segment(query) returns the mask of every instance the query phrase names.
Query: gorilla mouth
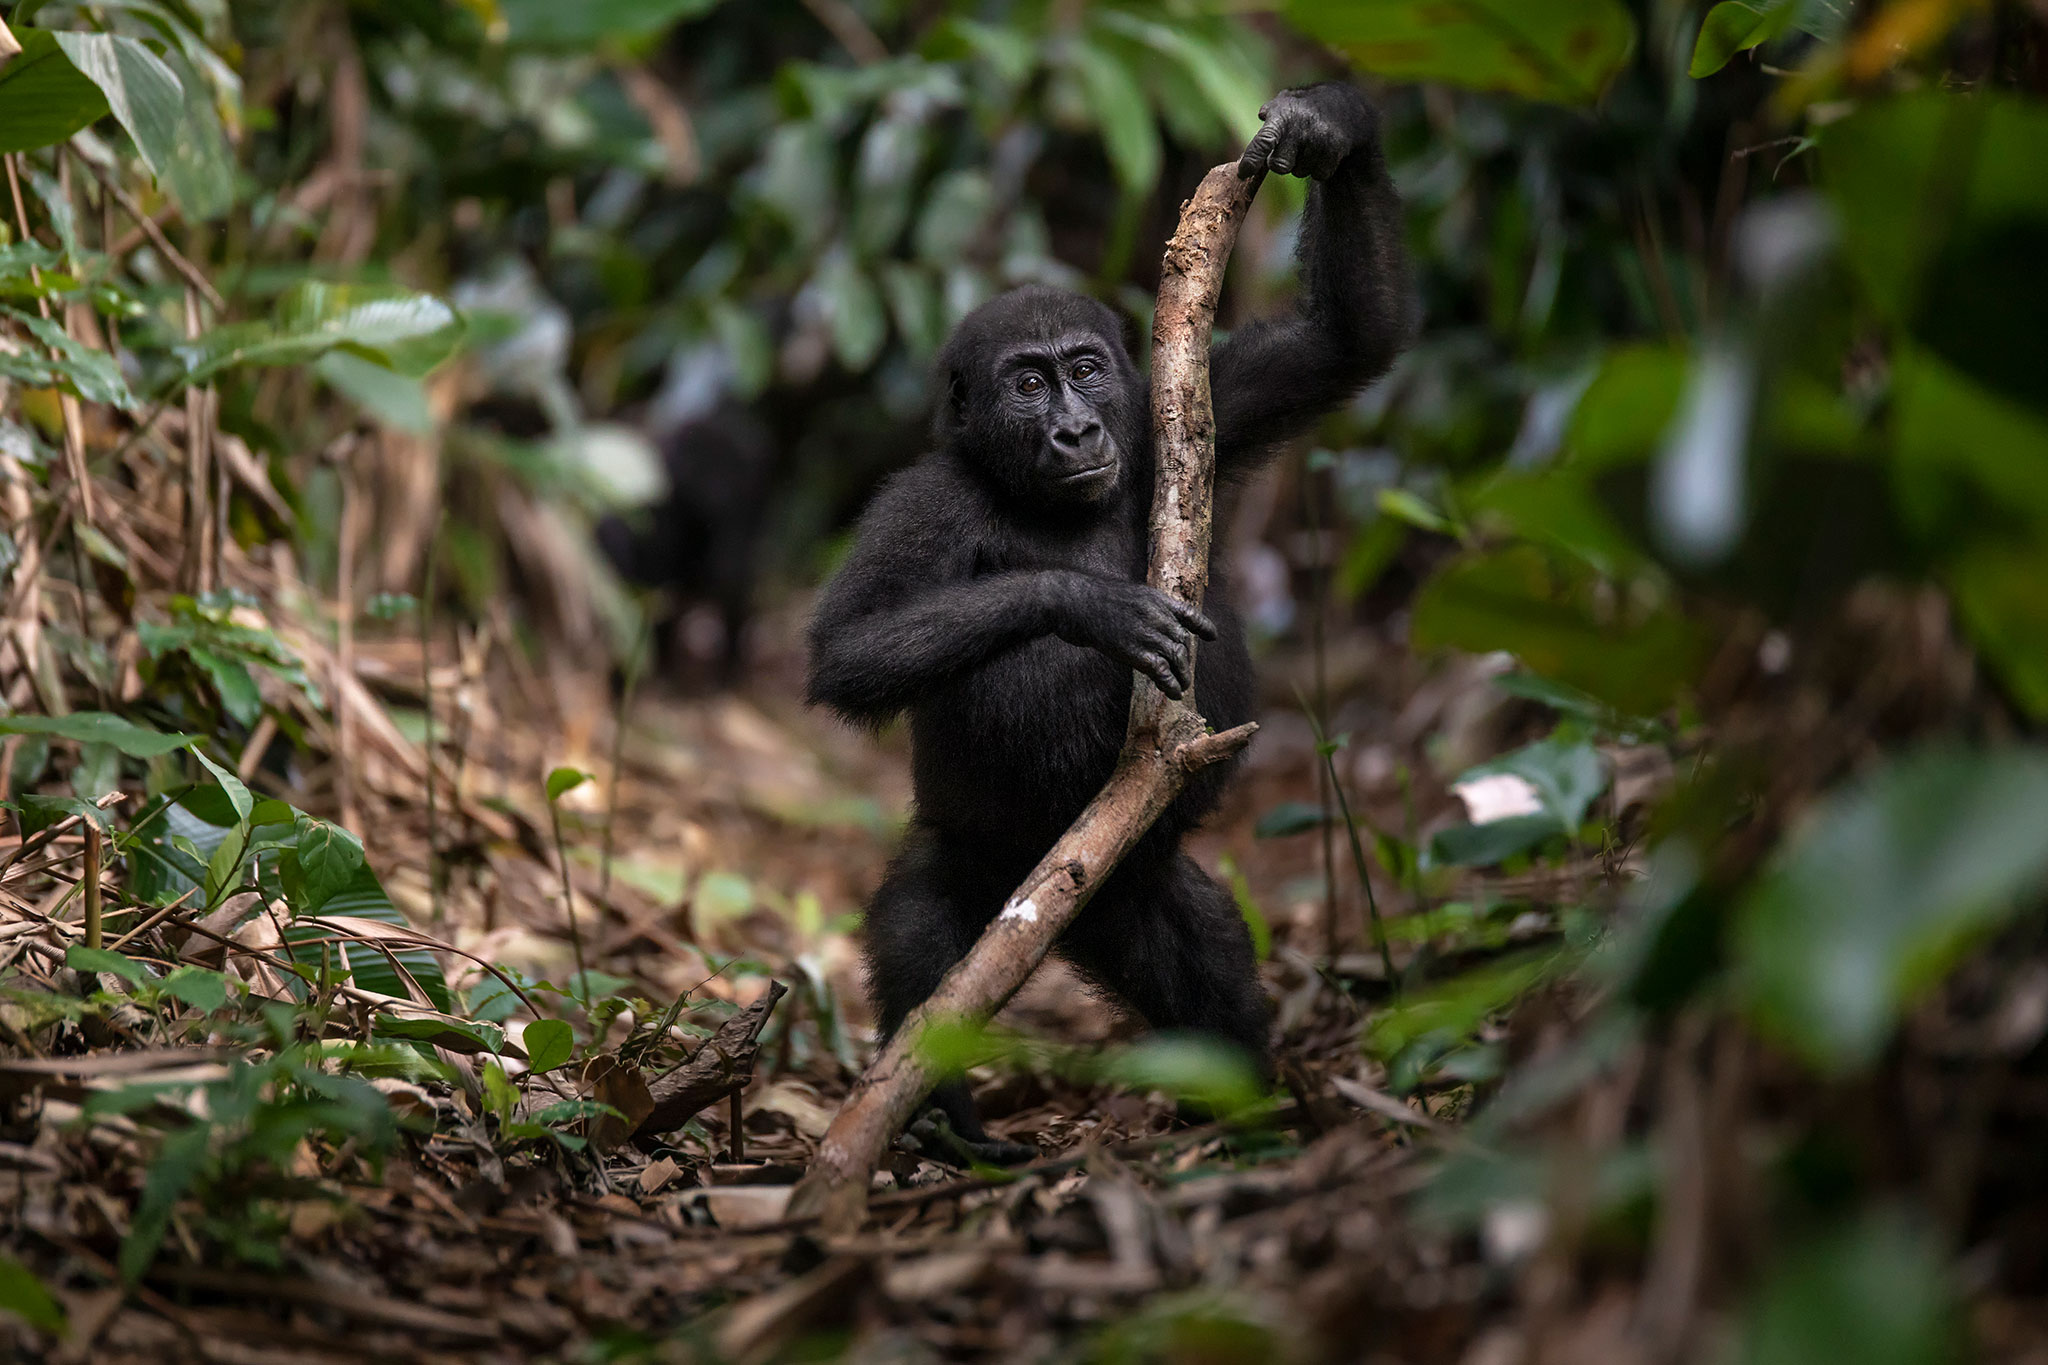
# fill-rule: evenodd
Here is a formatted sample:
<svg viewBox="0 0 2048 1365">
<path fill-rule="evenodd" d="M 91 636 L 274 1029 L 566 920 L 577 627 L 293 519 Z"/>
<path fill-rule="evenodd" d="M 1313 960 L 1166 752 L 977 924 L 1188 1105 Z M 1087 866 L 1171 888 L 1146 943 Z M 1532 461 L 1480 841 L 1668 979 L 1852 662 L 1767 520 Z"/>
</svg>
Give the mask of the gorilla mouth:
<svg viewBox="0 0 2048 1365">
<path fill-rule="evenodd" d="M 1058 475 L 1058 482 L 1065 484 L 1076 484 L 1095 480 L 1101 476 L 1113 472 L 1116 463 L 1112 460 L 1082 469 Z"/>
</svg>

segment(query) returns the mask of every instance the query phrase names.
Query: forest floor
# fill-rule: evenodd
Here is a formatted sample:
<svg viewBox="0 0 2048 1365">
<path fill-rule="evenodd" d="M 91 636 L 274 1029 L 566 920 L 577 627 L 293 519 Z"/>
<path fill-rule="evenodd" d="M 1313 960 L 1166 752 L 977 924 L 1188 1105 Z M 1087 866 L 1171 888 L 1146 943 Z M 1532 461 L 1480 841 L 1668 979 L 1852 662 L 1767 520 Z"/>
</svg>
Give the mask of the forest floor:
<svg viewBox="0 0 2048 1365">
<path fill-rule="evenodd" d="M 492 1140 L 457 1086 L 389 1083 L 391 1102 L 427 1120 L 382 1163 L 306 1141 L 249 1196 L 231 1247 L 201 1209 L 174 1212 L 162 1254 L 130 1289 L 112 1269 L 152 1150 L 139 1125 L 79 1122 L 94 1090 L 166 1082 L 220 1061 L 219 1039 L 85 1028 L 33 1049 L 16 1003 L 0 1094 L 35 1095 L 0 1139 L 0 1217 L 13 1252 L 51 1288 L 69 1324 L 64 1338 L 17 1335 L 23 1358 L 57 1361 L 760 1360 L 846 1351 L 859 1360 L 961 1358 L 1517 1360 L 1515 1340 L 1479 1328 L 1505 1281 L 1472 1244 L 1415 1224 L 1402 1204 L 1472 1093 L 1468 1084 L 1397 1100 L 1359 1046 L 1363 1022 L 1386 989 L 1344 838 L 1334 838 L 1338 952 L 1328 952 L 1324 852 L 1315 831 L 1256 838 L 1258 820 L 1285 802 L 1319 802 L 1315 737 L 1291 699 L 1315 685 L 1310 659 L 1268 659 L 1264 729 L 1222 813 L 1194 840 L 1196 856 L 1269 921 L 1285 1093 L 1262 1121 L 1233 1128 L 1180 1123 L 1171 1098 L 1076 1080 L 1072 1064 L 1134 1033 L 1056 963 L 1041 971 L 1001 1020 L 1043 1046 L 973 1074 L 992 1131 L 1039 1145 L 1041 1160 L 1010 1173 L 964 1172 L 903 1151 L 878 1178 L 867 1231 L 839 1241 L 783 1217 L 787 1197 L 870 1046 L 852 919 L 880 876 L 909 800 L 904 736 L 866 737 L 800 705 L 799 603 L 767 622 L 748 686 L 691 699 L 650 683 L 632 708 L 612 812 L 609 723 L 596 685 L 569 694 L 470 652 L 435 658 L 436 717 L 463 755 L 433 819 L 403 773 L 380 770 L 372 745 L 343 751 L 356 828 L 393 901 L 446 943 L 449 984 L 474 987 L 479 959 L 556 981 L 575 970 L 541 778 L 560 763 L 596 769 L 598 779 L 562 798 L 562 832 L 592 970 L 618 978 L 616 994 L 684 1003 L 678 1024 L 713 1023 L 785 984 L 737 1113 L 722 1102 L 661 1142 L 570 1150 Z M 1361 815 L 1413 837 L 1453 808 L 1435 773 L 1487 756 L 1518 722 L 1477 660 L 1421 669 L 1399 647 L 1364 637 L 1324 662 L 1332 694 L 1352 698 L 1332 727 L 1379 738 L 1338 751 L 1339 770 Z M 406 733 L 421 730 L 418 645 L 399 634 L 356 642 L 356 670 Z M 1530 887 L 1518 889 L 1525 908 L 1479 955 L 1556 934 Z M 1384 880 L 1377 896 L 1390 919 L 1417 909 Z M 631 1030 L 630 1011 L 588 1040 L 593 1054 Z M 428 889 L 430 830 L 446 882 L 437 900 Z M 1403 962 L 1431 940 L 1409 936 L 1395 950 Z"/>
</svg>

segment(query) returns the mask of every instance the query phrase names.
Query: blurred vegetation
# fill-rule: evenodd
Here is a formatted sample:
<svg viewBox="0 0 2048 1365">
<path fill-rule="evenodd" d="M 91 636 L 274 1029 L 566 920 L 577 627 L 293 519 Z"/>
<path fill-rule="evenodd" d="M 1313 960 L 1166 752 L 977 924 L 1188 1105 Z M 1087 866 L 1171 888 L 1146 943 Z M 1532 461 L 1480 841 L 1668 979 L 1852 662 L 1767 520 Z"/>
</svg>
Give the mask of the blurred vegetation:
<svg viewBox="0 0 2048 1365">
<path fill-rule="evenodd" d="M 1509 751 L 1438 776 L 1512 795 L 1504 814 L 1402 825 L 1348 800 L 1330 697 L 1310 708 L 1328 796 L 1267 811 L 1260 834 L 1346 833 L 1363 893 L 1401 894 L 1374 947 L 1380 980 L 1329 973 L 1362 1010 L 1350 1037 L 1395 1094 L 1446 1097 L 1469 1119 L 1417 1198 L 1417 1217 L 1488 1235 L 1533 1208 L 1557 1258 L 1654 1260 L 1714 1136 L 1684 1128 L 1702 1085 L 1748 1141 L 1714 1169 L 1750 1229 L 1711 1254 L 1745 1360 L 1956 1360 L 1957 1256 L 2045 1235 L 2038 1177 L 1999 1166 L 2041 1139 L 2040 1118 L 1942 1100 L 1935 1119 L 1872 1131 L 1907 1086 L 2016 1087 L 2044 1073 L 2043 1032 L 1994 1028 L 2039 989 L 2048 799 L 2048 17 L 2021 0 L 1382 0 L 1378 3 L 403 0 L 19 0 L 0 84 L 9 196 L 0 237 L 0 541 L 10 653 L 0 673 L 14 864 L 87 827 L 120 884 L 105 930 L 97 886 L 37 912 L 76 928 L 71 995 L 10 988 L 23 1038 L 144 1007 L 163 1040 L 222 1036 L 247 1055 L 203 1086 L 202 1123 L 165 1123 L 118 1267 L 131 1281 L 150 1265 L 181 1198 L 209 1210 L 193 1233 L 236 1258 L 276 1260 L 257 1181 L 308 1137 L 376 1155 L 408 1138 L 367 1078 L 465 1083 L 418 1044 L 476 1057 L 477 1136 L 503 1153 L 579 1152 L 610 1102 L 538 1103 L 531 1078 L 595 1056 L 613 1019 L 633 1017 L 623 1054 L 653 1069 L 679 1061 L 678 1011 L 583 963 L 561 986 L 500 970 L 465 995 L 368 866 L 343 777 L 291 804 L 237 764 L 259 734 L 305 766 L 345 751 L 347 700 L 330 680 L 357 627 L 499 622 L 546 668 L 630 651 L 638 610 L 589 549 L 592 518 L 649 501 L 665 479 L 651 435 L 729 399 L 759 405 L 782 444 L 768 570 L 787 585 L 814 581 L 864 493 L 918 450 L 928 359 L 961 315 L 1003 287 L 1039 280 L 1098 293 L 1147 330 L 1154 252 L 1182 192 L 1256 128 L 1259 102 L 1282 84 L 1352 72 L 1380 98 L 1426 319 L 1419 344 L 1288 472 L 1314 510 L 1285 581 L 1306 609 L 1272 627 L 1277 652 L 1324 631 L 1383 634 L 1421 654 L 1503 655 L 1490 684 L 1525 720 Z M 959 1068 L 1001 1060 L 1259 1112 L 1244 1075 L 1171 1041 L 1095 1058 L 980 1035 L 937 1040 Z M 157 912 L 213 917 L 249 891 L 284 914 L 277 943 L 248 974 L 107 947 Z M 1228 1303 L 1163 1299 L 1103 1338 L 1106 1359 L 1161 1359 L 1181 1336 L 1266 1342 Z M 1229 319 L 1283 292 L 1294 188 L 1274 184 L 1233 279 Z M 1617 754 L 1652 748 L 1677 775 L 1644 809 L 1615 799 Z M 30 1273 L 0 1256 L 0 1310 L 48 1327 L 55 1305 Z M 85 1120 L 159 1121 L 162 1091 L 137 1085 L 86 1105 Z M 812 1049 L 850 1059 L 843 1022 L 812 962 Z M 562 768 L 545 787 L 571 925 L 577 898 L 556 806 L 585 776 Z M 1628 1075 L 1613 1125 L 1559 1117 Z M 1963 1122 L 1975 1181 L 1960 1197 L 1938 1185 Z M 1979 1275 L 2039 1296 L 2037 1255 Z M 228 547 L 272 575 L 256 596 L 221 569 Z M 423 683 L 426 750 L 459 760 Z M 1532 906 L 1551 918 L 1533 946 L 1509 930 Z M 1266 949 L 1275 933 L 1239 876 L 1233 880 Z M 802 941 L 821 936 L 815 900 L 791 911 Z"/>
</svg>

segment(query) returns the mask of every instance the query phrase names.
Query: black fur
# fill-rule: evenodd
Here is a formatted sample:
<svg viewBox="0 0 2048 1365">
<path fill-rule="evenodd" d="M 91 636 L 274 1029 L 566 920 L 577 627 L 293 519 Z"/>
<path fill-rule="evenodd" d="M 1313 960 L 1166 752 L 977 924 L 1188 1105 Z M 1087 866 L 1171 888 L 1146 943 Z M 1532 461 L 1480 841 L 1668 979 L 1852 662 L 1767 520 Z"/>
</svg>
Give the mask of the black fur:
<svg viewBox="0 0 2048 1365">
<path fill-rule="evenodd" d="M 910 713 L 916 804 L 913 828 L 867 913 L 869 975 L 884 1030 L 892 1031 L 928 993 L 1107 778 L 1123 741 L 1134 667 L 1179 696 L 1188 678 L 1192 634 L 1207 637 L 1194 687 L 1200 713 L 1219 731 L 1252 717 L 1254 674 L 1218 558 L 1211 560 L 1209 599 L 1198 613 L 1146 587 L 1147 525 L 1154 474 L 1148 382 L 1127 355 L 1117 317 L 1100 303 L 1063 291 L 1029 287 L 991 301 L 962 322 L 942 353 L 936 452 L 886 484 L 863 517 L 854 551 L 822 596 L 812 627 L 811 699 L 871 727 Z M 1372 106 L 1350 87 L 1328 84 L 1275 97 L 1241 170 L 1314 173 L 1301 240 L 1302 300 L 1292 316 L 1242 327 L 1212 355 L 1219 479 L 1238 479 L 1386 369 L 1410 331 L 1398 201 L 1383 167 Z M 1217 764 L 1191 782 L 1060 940 L 1058 951 L 1155 1027 L 1202 1029 L 1232 1041 L 1269 1068 L 1268 1013 L 1247 934 L 1228 895 L 1179 850 L 1182 837 L 1214 808 L 1229 772 Z M 951 1085 L 936 1097 L 959 1133 L 982 1137 L 964 1087 Z"/>
<path fill-rule="evenodd" d="M 673 430 L 659 446 L 669 489 L 661 500 L 631 517 L 607 516 L 595 528 L 599 547 L 627 582 L 662 591 L 654 626 L 657 671 L 667 674 L 683 668 L 675 637 L 681 619 L 689 607 L 705 602 L 718 610 L 724 635 L 715 663 L 719 683 L 730 685 L 744 667 L 744 637 L 751 613 L 761 534 L 776 472 L 776 445 L 761 419 L 737 404 L 727 404 Z"/>
</svg>

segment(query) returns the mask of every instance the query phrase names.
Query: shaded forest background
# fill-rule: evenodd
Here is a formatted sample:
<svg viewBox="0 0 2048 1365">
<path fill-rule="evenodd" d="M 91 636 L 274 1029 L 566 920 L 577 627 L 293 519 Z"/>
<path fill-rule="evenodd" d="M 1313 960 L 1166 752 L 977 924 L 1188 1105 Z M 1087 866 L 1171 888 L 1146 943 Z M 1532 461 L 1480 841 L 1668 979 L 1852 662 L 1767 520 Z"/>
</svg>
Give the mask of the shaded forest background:
<svg viewBox="0 0 2048 1365">
<path fill-rule="evenodd" d="M 1366 1360 L 1428 1363 L 2048 1361 L 2048 746 L 2048 11 L 2036 0 L 1390 0 L 1250 5 L 1178 0 L 433 0 L 19 0 L 0 26 L 0 972 L 0 1346 L 22 1360 Z M 1043 280 L 1103 297 L 1146 339 L 1160 245 L 1201 173 L 1238 152 L 1273 90 L 1321 78 L 1370 89 L 1406 212 L 1423 327 L 1397 369 L 1247 493 L 1231 555 L 1261 664 L 1263 733 L 1197 856 L 1233 886 L 1275 996 L 1284 1075 L 1274 1093 L 1190 1040 L 1142 1037 L 1053 970 L 992 1024 L 926 1040 L 1039 1163 L 965 1173 L 914 1134 L 878 1178 L 868 1230 L 848 1240 L 784 1216 L 788 1193 L 870 1049 L 853 935 L 907 808 L 906 739 L 856 735 L 801 707 L 801 622 L 864 497 L 924 448 L 930 357 L 959 316 L 1004 287 Z M 1300 182 L 1271 182 L 1238 246 L 1219 324 L 1286 305 Z"/>
</svg>

